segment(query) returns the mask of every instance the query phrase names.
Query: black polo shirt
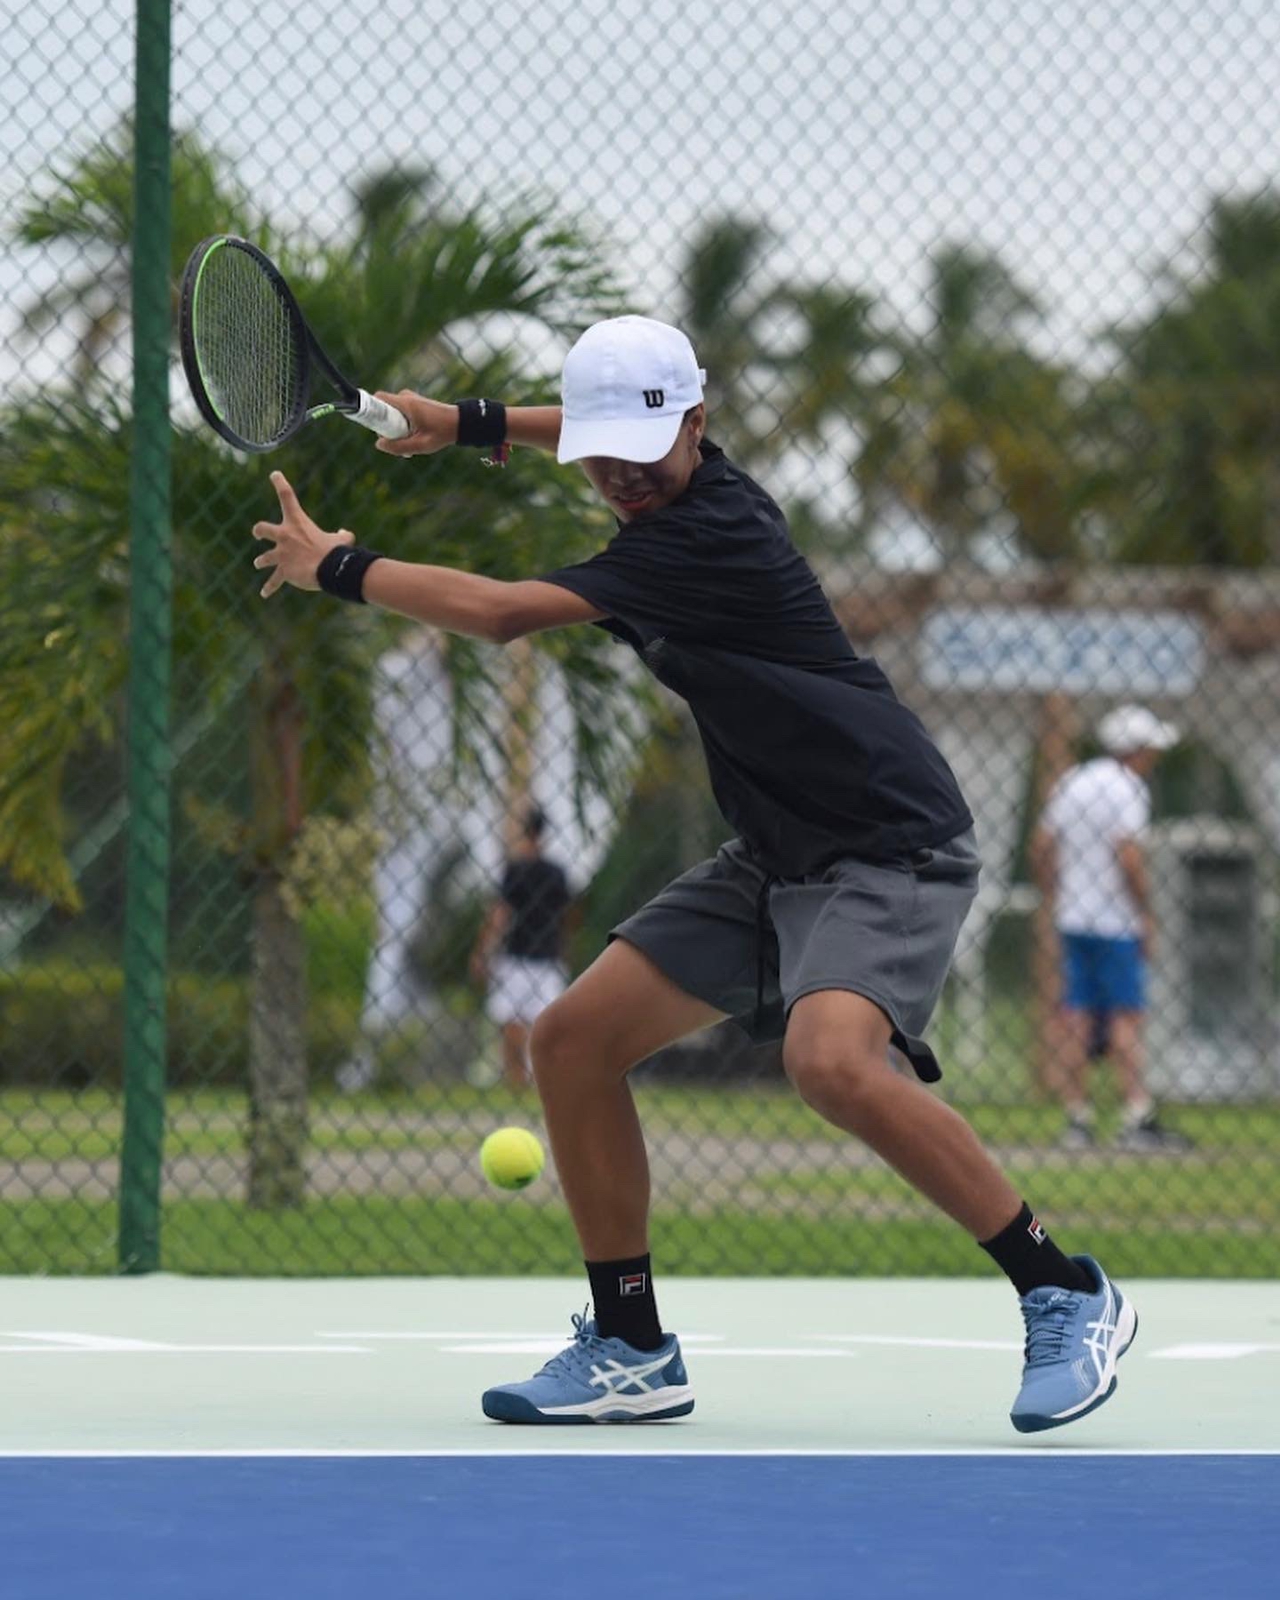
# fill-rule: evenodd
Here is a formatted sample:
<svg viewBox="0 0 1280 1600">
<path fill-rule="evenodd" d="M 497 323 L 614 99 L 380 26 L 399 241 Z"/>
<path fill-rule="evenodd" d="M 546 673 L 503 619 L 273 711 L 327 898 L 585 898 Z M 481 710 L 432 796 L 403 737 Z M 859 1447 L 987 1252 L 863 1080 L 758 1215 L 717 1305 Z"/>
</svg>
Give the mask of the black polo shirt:
<svg viewBox="0 0 1280 1600">
<path fill-rule="evenodd" d="M 703 443 L 703 459 L 685 492 L 670 506 L 622 525 L 613 540 L 591 560 L 550 573 L 544 579 L 575 592 L 606 615 L 600 625 L 636 650 L 653 675 L 688 702 L 700 732 L 714 794 L 722 812 L 766 870 L 783 877 L 800 877 L 842 857 L 892 861 L 954 837 L 973 824 L 953 773 L 916 716 L 898 700 L 879 665 L 853 651 L 815 576 L 790 539 L 785 518 L 773 500 L 714 445 Z"/>
</svg>

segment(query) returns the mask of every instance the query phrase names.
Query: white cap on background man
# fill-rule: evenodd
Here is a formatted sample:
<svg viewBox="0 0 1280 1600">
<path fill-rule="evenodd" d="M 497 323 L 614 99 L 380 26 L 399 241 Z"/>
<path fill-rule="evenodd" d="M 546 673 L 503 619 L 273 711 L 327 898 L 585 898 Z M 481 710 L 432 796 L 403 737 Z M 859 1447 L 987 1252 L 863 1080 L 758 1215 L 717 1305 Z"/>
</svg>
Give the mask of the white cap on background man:
<svg viewBox="0 0 1280 1600">
<path fill-rule="evenodd" d="M 557 455 L 562 464 L 595 455 L 640 463 L 659 461 L 674 447 L 684 413 L 702 401 L 706 372 L 700 369 L 690 341 L 679 329 L 646 317 L 629 315 L 602 321 L 587 329 L 566 356 L 562 379 L 563 417 Z"/>
<path fill-rule="evenodd" d="M 1175 726 L 1162 720 L 1145 706 L 1131 704 L 1119 706 L 1104 716 L 1098 726 L 1098 737 L 1105 750 L 1112 755 L 1119 756 L 1146 749 L 1164 751 L 1177 744 L 1180 734 Z"/>
</svg>

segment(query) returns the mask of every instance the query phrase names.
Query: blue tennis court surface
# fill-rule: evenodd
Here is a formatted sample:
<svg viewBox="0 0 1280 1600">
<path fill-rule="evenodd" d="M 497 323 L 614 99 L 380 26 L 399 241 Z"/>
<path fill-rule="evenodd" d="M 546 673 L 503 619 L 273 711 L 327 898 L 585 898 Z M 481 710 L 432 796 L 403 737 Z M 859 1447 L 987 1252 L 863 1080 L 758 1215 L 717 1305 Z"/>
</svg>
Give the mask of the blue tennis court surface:
<svg viewBox="0 0 1280 1600">
<path fill-rule="evenodd" d="M 0 1462 L 0 1496 L 8 1525 L 2 1591 L 13 1600 L 81 1600 L 90 1595 L 152 1600 L 260 1597 L 547 1597 L 581 1593 L 730 1600 L 849 1595 L 913 1598 L 1112 1595 L 1252 1597 L 1273 1593 L 1280 1562 L 1280 1459 L 1254 1456 L 1126 1457 L 558 1456 L 551 1457 L 44 1459 Z"/>
</svg>

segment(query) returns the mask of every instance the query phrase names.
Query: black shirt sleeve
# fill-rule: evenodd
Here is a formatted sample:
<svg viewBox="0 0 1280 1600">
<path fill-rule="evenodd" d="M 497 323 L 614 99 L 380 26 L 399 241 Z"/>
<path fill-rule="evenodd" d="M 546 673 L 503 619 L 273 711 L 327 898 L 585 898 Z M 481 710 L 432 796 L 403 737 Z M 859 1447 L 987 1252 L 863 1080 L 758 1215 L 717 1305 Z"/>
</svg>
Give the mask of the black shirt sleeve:
<svg viewBox="0 0 1280 1600">
<path fill-rule="evenodd" d="M 623 529 L 607 547 L 586 561 L 548 573 L 543 580 L 570 590 L 610 617 L 662 627 L 669 620 L 674 602 L 678 607 L 681 591 L 689 588 L 689 574 L 680 572 L 675 542 L 670 531 L 655 519 L 651 525 Z"/>
</svg>

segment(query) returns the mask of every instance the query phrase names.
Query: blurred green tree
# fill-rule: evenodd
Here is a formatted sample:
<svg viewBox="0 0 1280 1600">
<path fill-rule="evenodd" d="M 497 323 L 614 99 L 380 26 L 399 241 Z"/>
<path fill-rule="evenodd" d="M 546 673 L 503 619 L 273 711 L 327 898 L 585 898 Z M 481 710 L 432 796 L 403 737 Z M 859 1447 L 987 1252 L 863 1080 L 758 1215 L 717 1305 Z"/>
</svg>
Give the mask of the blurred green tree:
<svg viewBox="0 0 1280 1600">
<path fill-rule="evenodd" d="M 739 463 L 773 480 L 774 492 L 785 505 L 797 543 L 816 557 L 842 555 L 863 539 L 864 528 L 852 526 L 821 485 L 810 490 L 802 466 L 819 452 L 836 451 L 842 463 L 854 454 L 882 375 L 887 341 L 877 321 L 875 298 L 839 282 L 807 283 L 769 271 L 770 229 L 750 217 L 727 215 L 707 220 L 692 237 L 681 272 L 684 299 L 679 318 L 709 375 L 706 388 L 710 434 Z M 814 483 L 830 485 L 824 473 Z"/>
<path fill-rule="evenodd" d="M 677 320 L 688 335 L 707 374 L 706 396 L 712 436 L 736 459 L 747 465 L 764 453 L 777 421 L 777 410 L 770 410 L 762 345 L 763 326 L 776 286 L 761 278 L 771 236 L 767 226 L 748 218 L 729 215 L 706 220 L 692 237 L 680 273 L 684 304 Z"/>
<path fill-rule="evenodd" d="M 370 794 L 371 673 L 400 623 L 291 592 L 261 607 L 249 524 L 276 511 L 263 464 L 225 449 L 180 399 L 175 410 L 173 518 L 175 701 L 185 713 L 243 696 L 248 806 L 228 806 L 228 774 L 211 774 L 212 791 L 185 797 L 206 835 L 237 857 L 252 901 L 250 1203 L 263 1208 L 297 1204 L 303 1196 L 307 1117 L 303 909 L 316 876 L 361 878 L 367 864 L 324 850 L 337 825 L 359 815 Z M 79 245 L 90 264 L 29 307 L 28 328 L 47 329 L 63 314 L 79 318 L 78 358 L 66 391 L 13 399 L 3 416 L 0 452 L 0 580 L 14 603 L 0 642 L 0 863 L 19 883 L 74 907 L 78 894 L 65 854 L 63 794 L 69 764 L 84 747 L 118 742 L 126 711 L 130 415 L 99 363 L 125 305 L 132 204 L 130 131 L 127 126 L 38 189 L 18 227 L 18 243 Z M 428 174 L 377 174 L 361 183 L 351 238 L 341 243 L 289 240 L 251 214 L 242 192 L 216 154 L 176 135 L 173 277 L 198 239 L 229 228 L 255 237 L 284 265 L 323 344 L 342 368 L 393 388 L 412 378 L 443 393 L 496 392 L 545 399 L 545 384 L 519 377 L 509 331 L 528 324 L 563 341 L 618 300 L 598 243 L 582 229 L 531 203 L 499 213 L 455 209 L 436 197 Z M 345 526 L 398 555 L 512 578 L 577 558 L 610 531 L 578 477 L 527 451 L 506 471 L 483 471 L 475 453 L 446 452 L 426 462 L 394 462 L 373 453 L 371 436 L 336 421 L 304 429 L 276 458 L 322 526 Z M 594 629 L 544 635 L 536 644 L 568 667 L 575 714 L 576 775 L 581 789 L 619 783 L 619 763 L 608 758 L 623 688 Z M 499 654 L 460 638 L 449 639 L 456 762 L 498 775 L 503 731 L 485 725 L 486 681 L 502 669 Z M 497 328 L 501 344 L 476 335 Z"/>
<path fill-rule="evenodd" d="M 1195 245 L 1200 259 L 1193 271 L 1167 274 L 1164 302 L 1147 320 L 1109 335 L 1118 360 L 1114 372 L 1097 387 L 1093 409 L 1099 466 L 1096 496 L 1113 556 L 1123 561 L 1253 568 L 1280 561 L 1280 193 L 1268 190 L 1249 197 L 1217 200 Z"/>
<path fill-rule="evenodd" d="M 1077 427 L 1070 372 L 1041 359 L 1026 343 L 1026 329 L 1040 314 L 1036 303 L 995 256 L 967 247 L 953 246 L 935 252 L 929 299 L 933 320 L 920 335 L 899 334 L 885 340 L 897 359 L 861 410 L 865 430 L 854 473 L 862 492 L 862 521 L 870 529 L 893 504 L 905 509 L 929 532 L 944 561 L 973 555 L 977 538 L 1004 525 L 1021 553 L 1047 559 L 1071 557 L 1076 551 L 1081 478 L 1076 458 Z"/>
<path fill-rule="evenodd" d="M 16 244 L 43 247 L 64 264 L 51 286 L 23 308 L 19 332 L 34 340 L 72 330 L 75 346 L 70 372 L 79 391 L 104 382 L 103 361 L 128 325 L 133 204 L 132 123 L 126 118 L 102 141 L 64 167 L 53 168 L 20 214 L 12 237 Z M 171 280 L 176 288 L 187 253 L 205 231 L 236 232 L 261 241 L 261 234 L 252 228 L 249 198 L 223 159 L 189 134 L 174 131 L 171 154 Z"/>
</svg>

